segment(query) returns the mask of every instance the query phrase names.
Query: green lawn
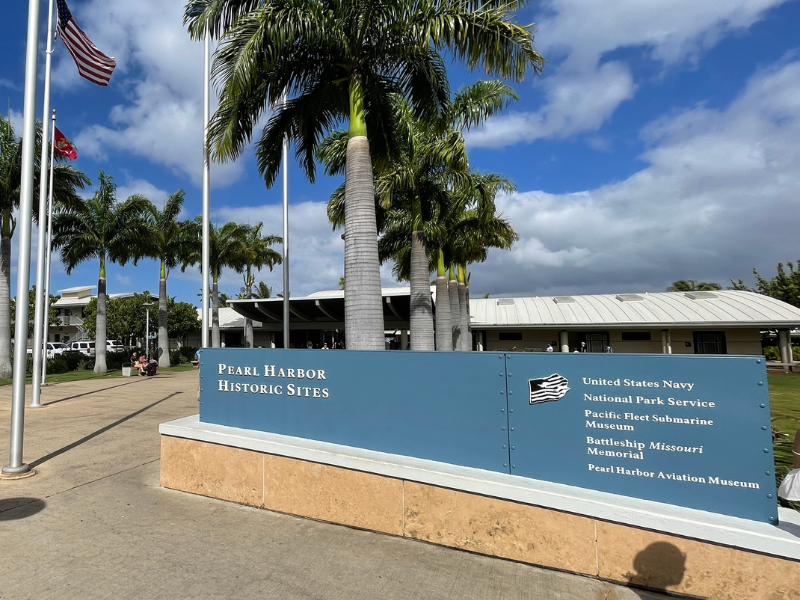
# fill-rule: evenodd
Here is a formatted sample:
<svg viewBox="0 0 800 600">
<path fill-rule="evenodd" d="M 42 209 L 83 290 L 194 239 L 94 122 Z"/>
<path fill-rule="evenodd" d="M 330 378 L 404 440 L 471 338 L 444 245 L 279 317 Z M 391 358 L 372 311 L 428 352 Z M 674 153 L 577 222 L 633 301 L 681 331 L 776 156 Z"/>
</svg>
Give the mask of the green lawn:
<svg viewBox="0 0 800 600">
<path fill-rule="evenodd" d="M 91 371 L 75 371 L 59 374 L 47 375 L 47 383 L 56 383 L 83 380 L 108 379 L 121 378 L 121 369 L 116 369 L 105 374 L 96 374 Z M 188 362 L 187 364 L 177 365 L 172 367 L 167 370 L 161 370 L 158 372 L 165 373 L 163 372 L 174 373 L 192 370 L 192 365 Z M 13 379 L 0 379 L 0 386 L 7 385 L 11 385 Z M 27 384 L 31 382 L 31 377 L 27 375 L 26 380 Z"/>
<path fill-rule="evenodd" d="M 774 447 L 777 478 L 779 482 L 792 467 L 792 448 L 795 432 L 800 426 L 800 374 L 770 373 L 768 377 L 772 423 L 775 435 Z"/>
</svg>

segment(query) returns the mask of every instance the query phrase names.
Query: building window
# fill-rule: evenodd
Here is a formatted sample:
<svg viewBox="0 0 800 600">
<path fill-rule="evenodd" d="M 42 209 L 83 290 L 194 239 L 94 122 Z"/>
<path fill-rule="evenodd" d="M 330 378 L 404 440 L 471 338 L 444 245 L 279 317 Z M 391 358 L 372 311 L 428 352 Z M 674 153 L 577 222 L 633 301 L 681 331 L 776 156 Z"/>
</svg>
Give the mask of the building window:
<svg viewBox="0 0 800 600">
<path fill-rule="evenodd" d="M 523 337 L 522 336 L 522 332 L 499 332 L 499 341 L 522 341 Z"/>
<path fill-rule="evenodd" d="M 632 332 L 621 332 L 621 341 L 650 341 L 652 340 L 650 331 L 634 331 Z"/>
<path fill-rule="evenodd" d="M 695 354 L 727 354 L 726 337 L 724 331 L 694 331 L 694 338 Z"/>
<path fill-rule="evenodd" d="M 587 352 L 592 352 L 603 353 L 609 344 L 609 336 L 608 332 L 568 332 L 568 340 L 570 351 L 577 350 L 581 351 L 581 343 L 585 343 L 585 348 Z"/>
</svg>

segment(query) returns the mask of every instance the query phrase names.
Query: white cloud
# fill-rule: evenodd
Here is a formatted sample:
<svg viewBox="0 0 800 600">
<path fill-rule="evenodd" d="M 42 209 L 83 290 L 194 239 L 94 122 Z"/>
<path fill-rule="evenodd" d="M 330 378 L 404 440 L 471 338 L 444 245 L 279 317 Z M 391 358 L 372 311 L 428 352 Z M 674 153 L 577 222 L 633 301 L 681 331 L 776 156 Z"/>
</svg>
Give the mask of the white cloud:
<svg viewBox="0 0 800 600">
<path fill-rule="evenodd" d="M 118 185 L 117 190 L 117 201 L 124 201 L 133 194 L 140 194 L 145 196 L 157 206 L 160 206 L 166 196 L 168 195 L 166 191 L 159 188 L 144 179 L 128 178 L 124 185 Z"/>
<path fill-rule="evenodd" d="M 0 88 L 7 88 L 16 91 L 20 91 L 22 88 L 9 79 L 0 78 Z"/>
<path fill-rule="evenodd" d="M 774 273 L 776 262 L 797 259 L 796 231 L 800 230 L 800 213 L 797 202 L 800 197 L 800 148 L 795 141 L 800 137 L 800 60 L 780 63 L 753 76 L 740 96 L 724 110 L 712 110 L 700 105 L 650 125 L 642 134 L 653 145 L 642 157 L 650 166 L 623 181 L 584 192 L 560 195 L 534 191 L 502 197 L 498 204 L 522 237 L 510 252 L 493 251 L 488 262 L 474 267 L 473 289 L 501 293 L 580 293 L 661 290 L 673 280 L 692 278 L 726 283 L 731 278 L 747 278 L 754 266 L 765 274 Z"/>
<path fill-rule="evenodd" d="M 766 11 L 787 0 L 727 0 L 723 2 L 698 2 L 694 0 L 611 0 L 603 2 L 587 2 L 583 0 L 545 0 L 542 10 L 543 17 L 538 24 L 537 47 L 550 62 L 545 72 L 553 71 L 534 86 L 543 88 L 544 104 L 537 111 L 510 113 L 491 120 L 483 129 L 470 133 L 468 140 L 473 147 L 496 147 L 545 138 L 562 138 L 599 128 L 613 113 L 621 103 L 632 98 L 637 89 L 628 65 L 620 61 L 603 62 L 604 55 L 622 48 L 641 48 L 649 57 L 665 66 L 672 66 L 687 60 L 694 62 L 702 51 L 715 45 L 722 37 L 745 29 L 762 18 Z"/>
<path fill-rule="evenodd" d="M 127 95 L 126 103 L 115 105 L 108 116 L 109 124 L 94 124 L 77 133 L 75 140 L 83 152 L 102 161 L 110 150 L 124 151 L 166 166 L 176 173 L 189 176 L 195 184 L 200 182 L 202 166 L 202 90 L 203 48 L 201 43 L 191 41 L 182 22 L 184 3 L 166 3 L 156 0 L 143 0 L 136 2 L 109 3 L 101 0 L 92 0 L 72 7 L 76 20 L 100 49 L 117 59 L 117 67 L 110 83 Z M 80 78 L 70 57 L 61 46 L 53 73 L 53 86 L 65 90 L 84 90 L 96 87 Z M 212 185 L 223 186 L 237 180 L 243 173 L 243 160 L 233 163 L 212 166 Z"/>
<path fill-rule="evenodd" d="M 119 284 L 126 288 L 130 288 L 132 284 L 132 280 L 131 277 L 117 274 L 115 276 L 115 281 Z"/>
<path fill-rule="evenodd" d="M 290 277 L 290 291 L 293 296 L 302 296 L 316 291 L 339 289 L 339 280 L 344 272 L 344 243 L 341 238 L 342 230 L 333 231 L 327 218 L 325 202 L 309 201 L 290 205 L 289 225 Z M 282 235 L 282 205 L 266 205 L 251 207 L 226 207 L 214 212 L 221 222 L 234 221 L 241 223 L 264 223 L 263 232 L 267 234 Z M 283 273 L 281 266 L 276 266 L 272 274 L 267 270 L 256 276 L 257 280 L 263 280 L 273 287 L 273 293 L 281 293 Z M 383 286 L 399 285 L 392 278 L 390 265 L 381 269 Z M 238 287 L 242 285 L 240 276 L 229 273 L 225 280 L 232 286 Z M 282 253 L 282 245 L 277 245 L 275 249 Z"/>
</svg>

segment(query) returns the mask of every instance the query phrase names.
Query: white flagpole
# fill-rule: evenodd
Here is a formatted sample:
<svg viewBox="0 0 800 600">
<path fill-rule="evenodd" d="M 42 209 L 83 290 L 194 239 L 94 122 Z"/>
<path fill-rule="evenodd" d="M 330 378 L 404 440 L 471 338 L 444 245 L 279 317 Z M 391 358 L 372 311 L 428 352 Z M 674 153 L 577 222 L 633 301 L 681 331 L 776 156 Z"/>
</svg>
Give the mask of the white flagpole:
<svg viewBox="0 0 800 600">
<path fill-rule="evenodd" d="M 39 16 L 39 0 L 29 0 L 23 115 L 23 149 L 21 165 L 20 204 L 18 222 L 18 256 L 15 331 L 10 433 L 10 462 L 2 468 L 2 475 L 8 477 L 20 476 L 24 473 L 34 473 L 28 464 L 23 463 L 24 420 L 28 325 L 28 291 L 30 280 L 31 222 L 33 198 L 34 159 L 35 120 L 36 105 Z"/>
<path fill-rule="evenodd" d="M 49 329 L 49 312 L 51 256 L 52 234 L 53 190 L 54 144 L 51 144 L 51 150 L 48 202 L 47 221 L 47 237 L 45 266 L 44 315 L 44 345 L 45 359 L 42 364 L 41 384 L 46 385 L 46 347 Z M 52 112 L 52 139 L 54 140 L 55 132 L 56 112 L 54 108 Z"/>
<path fill-rule="evenodd" d="M 49 0 L 49 4 L 44 87 L 42 130 L 42 144 L 40 166 L 38 246 L 34 326 L 33 359 L 31 408 L 41 408 L 40 398 L 41 384 L 39 377 L 44 360 L 42 355 L 44 318 L 43 314 L 44 294 L 43 296 L 45 263 L 45 238 L 43 224 L 45 220 L 47 193 L 48 171 L 47 153 L 48 147 L 48 128 L 47 120 L 50 110 L 51 57 L 53 50 L 53 38 L 52 34 L 53 20 L 53 0 Z"/>
<path fill-rule="evenodd" d="M 284 136 L 282 148 L 283 176 L 283 297 L 283 345 L 284 349 L 289 348 L 290 340 L 290 314 L 289 267 L 289 223 L 288 200 L 288 139 Z M 285 106 L 287 99 L 286 92 L 284 91 L 282 102 Z"/>
<path fill-rule="evenodd" d="M 210 75 L 209 71 L 210 37 L 208 29 L 206 28 L 204 42 L 204 104 L 203 108 L 204 114 L 203 157 L 203 189 L 202 212 L 202 250 L 201 254 L 202 288 L 202 326 L 201 343 L 203 348 L 209 347 L 210 324 L 209 315 L 209 297 L 210 261 L 209 245 L 210 229 L 210 177 L 209 150 L 208 146 L 209 140 L 208 130 L 210 118 Z"/>
</svg>

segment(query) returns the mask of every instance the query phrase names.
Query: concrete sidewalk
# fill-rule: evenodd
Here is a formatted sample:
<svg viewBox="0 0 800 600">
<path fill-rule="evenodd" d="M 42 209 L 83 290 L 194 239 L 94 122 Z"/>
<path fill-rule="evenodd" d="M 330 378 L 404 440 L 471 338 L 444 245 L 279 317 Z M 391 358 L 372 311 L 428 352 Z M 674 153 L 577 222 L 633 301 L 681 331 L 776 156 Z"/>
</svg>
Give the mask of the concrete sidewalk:
<svg viewBox="0 0 800 600">
<path fill-rule="evenodd" d="M 99 598 L 183 599 L 188 598 L 374 599 L 439 598 L 443 599 L 656 600 L 667 596 L 634 590 L 581 577 L 411 541 L 283 515 L 159 488 L 159 423 L 197 413 L 197 371 L 151 377 L 56 384 L 43 388 L 42 402 L 47 408 L 26 410 L 25 459 L 39 473 L 30 479 L 0 482 L 0 544 L 5 558 L 0 565 L 0 599 Z M 7 463 L 11 386 L 0 388 L 0 462 Z"/>
</svg>

